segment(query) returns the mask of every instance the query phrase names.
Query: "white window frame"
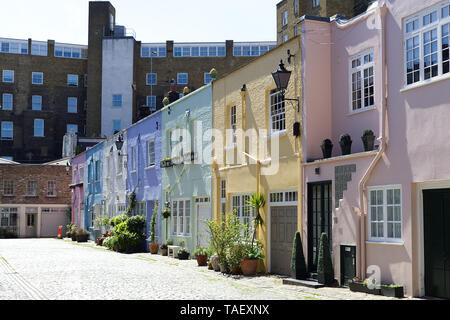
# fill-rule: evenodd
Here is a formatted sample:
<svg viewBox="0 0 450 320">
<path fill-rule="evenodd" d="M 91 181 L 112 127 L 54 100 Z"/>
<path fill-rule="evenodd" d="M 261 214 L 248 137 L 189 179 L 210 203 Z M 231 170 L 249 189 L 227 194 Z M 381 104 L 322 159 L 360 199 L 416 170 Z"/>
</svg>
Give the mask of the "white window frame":
<svg viewBox="0 0 450 320">
<path fill-rule="evenodd" d="M 177 73 L 177 84 L 182 85 L 187 85 L 189 82 L 189 77 L 188 73 Z M 180 76 L 183 76 L 186 75 L 186 82 L 182 81 L 180 81 Z"/>
<path fill-rule="evenodd" d="M 136 168 L 137 162 L 136 160 L 137 156 L 137 146 L 132 146 L 131 149 L 131 158 L 132 156 L 131 163 L 131 172 L 136 172 Z"/>
<path fill-rule="evenodd" d="M 27 180 L 26 196 L 29 197 L 36 197 L 38 194 L 38 181 L 36 180 L 29 180 L 28 182 Z"/>
<path fill-rule="evenodd" d="M 0 127 L 0 136 L 1 140 L 13 140 L 14 136 L 14 123 L 11 121 L 2 121 Z M 11 135 L 5 135 L 3 134 L 7 132 L 11 132 Z M 8 124 L 8 127 L 10 124 L 10 128 L 6 128 Z"/>
<path fill-rule="evenodd" d="M 69 86 L 78 87 L 79 79 L 78 75 L 74 74 L 68 74 L 67 77 L 67 85 Z"/>
<path fill-rule="evenodd" d="M 312 0 L 312 4 L 313 8 L 319 7 L 320 5 L 320 0 Z"/>
<path fill-rule="evenodd" d="M 375 59 L 374 52 L 373 48 L 371 48 L 352 56 L 349 59 L 349 98 L 350 112 L 351 114 L 375 108 L 375 94 L 376 90 L 375 83 Z M 353 102 L 358 100 L 353 100 L 353 74 L 360 74 L 359 82 L 361 93 L 359 100 L 361 104 L 360 108 L 354 109 Z M 366 73 L 368 73 L 368 79 L 372 78 L 372 83 L 371 87 L 373 88 L 373 92 L 371 96 L 370 93 L 366 98 L 365 91 L 365 87 Z M 373 104 L 365 105 L 365 101 L 367 97 L 373 97 Z M 359 61 L 360 65 L 353 65 L 353 61 Z M 367 57 L 369 61 L 365 62 Z M 370 70 L 372 70 L 372 74 L 370 74 Z"/>
<path fill-rule="evenodd" d="M 402 185 L 386 185 L 384 186 L 375 186 L 367 188 L 368 214 L 367 222 L 368 234 L 369 241 L 377 242 L 396 243 L 403 243 L 403 212 L 402 189 Z M 400 220 L 391 220 L 390 224 L 391 223 L 395 223 L 400 224 L 400 238 L 388 238 L 388 206 L 400 206 Z M 400 193 L 399 198 L 401 203 L 395 204 L 396 203 L 390 204 L 387 203 L 387 190 L 399 190 Z M 373 236 L 371 227 L 372 223 L 383 223 L 383 236 Z M 378 216 L 376 222 L 372 218 L 372 207 L 377 207 L 382 208 L 383 214 L 383 220 L 378 220 Z M 371 192 L 382 192 L 383 200 L 381 204 L 375 204 L 371 203 Z"/>
<path fill-rule="evenodd" d="M 73 127 L 71 128 L 75 127 L 76 130 L 73 131 L 76 133 L 78 133 L 78 125 L 76 124 L 66 124 L 66 132 L 69 133 L 70 133 L 69 127 Z"/>
<path fill-rule="evenodd" d="M 282 92 L 280 91 L 276 91 L 274 92 L 269 94 L 269 106 L 268 110 L 269 124 L 269 129 L 270 135 L 277 134 L 281 134 L 285 132 L 286 132 L 286 102 L 285 100 L 280 98 L 280 101 L 276 101 L 276 96 L 278 96 L 282 97 Z M 284 105 L 284 111 L 276 113 L 275 115 L 272 115 L 272 107 L 274 107 L 280 104 Z M 277 123 L 281 123 L 280 124 L 278 129 L 274 129 L 274 125 Z M 279 117 L 281 119 L 276 119 Z M 275 103 L 271 102 L 275 101 Z"/>
<path fill-rule="evenodd" d="M 151 139 L 147 141 L 147 168 L 151 168 L 155 167 L 156 162 L 155 147 L 155 140 L 153 139 Z M 152 144 L 153 148 L 149 148 Z"/>
<path fill-rule="evenodd" d="M 450 69 L 447 73 L 443 73 L 443 63 L 448 61 L 443 61 L 443 36 L 442 31 L 444 26 L 450 24 L 450 0 L 446 0 L 440 2 L 437 4 L 408 17 L 403 20 L 403 59 L 404 81 L 404 89 L 411 88 L 432 82 L 438 81 L 444 79 L 450 78 Z M 425 55 L 424 34 L 435 29 L 437 32 L 437 52 L 437 74 L 425 80 L 425 68 L 424 61 Z M 413 60 L 408 60 L 408 41 L 415 37 L 418 37 L 418 46 L 419 56 L 417 57 L 419 61 L 419 77 L 418 81 L 408 84 L 408 61 L 415 61 Z M 436 12 L 436 20 L 432 22 L 425 24 L 425 18 L 431 16 L 429 15 Z M 450 35 L 446 36 L 448 42 L 450 39 Z M 444 17 L 444 9 L 447 15 Z M 450 25 L 448 27 L 450 30 Z"/>
<path fill-rule="evenodd" d="M 32 42 L 31 49 L 31 54 L 33 55 L 44 56 L 48 56 L 47 43 L 43 44 L 35 43 Z"/>
<path fill-rule="evenodd" d="M 32 84 L 37 85 L 43 85 L 44 73 L 42 72 L 32 72 Z M 37 81 L 34 81 L 39 79 L 34 77 L 40 77 L 41 82 L 40 80 L 40 82 L 35 82 Z"/>
<path fill-rule="evenodd" d="M 230 138 L 229 136 L 230 145 L 235 145 L 235 144 L 237 141 L 236 131 L 237 129 L 237 106 L 234 104 L 230 106 L 229 113 L 229 120 Z"/>
<path fill-rule="evenodd" d="M 2 82 L 7 83 L 14 83 L 14 70 L 3 70 L 2 73 Z M 7 79 L 5 79 L 8 75 L 9 72 L 11 76 L 10 79 L 11 77 L 11 80 Z"/>
<path fill-rule="evenodd" d="M 147 96 L 146 99 L 146 103 L 147 107 L 149 107 L 152 111 L 156 110 L 156 96 L 150 95 L 152 96 Z"/>
<path fill-rule="evenodd" d="M 283 27 L 287 25 L 288 23 L 288 11 L 286 10 L 282 12 L 282 25 Z"/>
<path fill-rule="evenodd" d="M 67 112 L 70 113 L 77 113 L 78 109 L 78 101 L 77 97 L 68 97 L 67 100 Z M 75 109 L 72 108 L 76 107 L 75 108 Z"/>
<path fill-rule="evenodd" d="M 172 234 L 175 236 L 191 236 L 191 227 L 192 207 L 191 209 L 192 202 L 190 198 L 178 198 L 172 200 Z M 183 211 L 181 216 L 180 214 L 180 203 L 184 204 L 183 205 Z M 176 202 L 176 208 L 174 205 Z M 188 210 L 188 215 L 187 213 Z"/>
<path fill-rule="evenodd" d="M 13 109 L 14 102 L 13 99 L 14 99 L 13 94 L 9 93 L 3 93 L 2 95 L 2 99 L 1 110 L 7 110 L 12 111 Z M 8 101 L 9 104 L 7 105 L 6 106 L 5 101 Z M 9 107 L 6 107 L 7 106 Z"/>
<path fill-rule="evenodd" d="M 3 180 L 3 196 L 14 196 L 14 180 Z M 11 192 L 8 192 L 9 191 Z"/>
<path fill-rule="evenodd" d="M 42 111 L 42 96 L 38 95 L 32 95 L 32 110 L 37 111 Z M 37 99 L 38 101 L 34 100 Z"/>
<path fill-rule="evenodd" d="M 233 213 L 236 208 L 236 214 L 239 219 L 241 223 L 246 224 L 247 222 L 248 226 L 247 232 L 252 232 L 253 228 L 253 221 L 256 217 L 256 213 L 253 208 L 249 214 L 245 215 L 243 214 L 251 207 L 245 202 L 250 200 L 251 196 L 251 193 L 235 193 L 231 195 L 230 199 L 231 203 L 231 212 Z M 239 204 L 236 206 L 235 199 L 239 198 Z"/>
<path fill-rule="evenodd" d="M 157 73 L 147 73 L 146 76 L 146 85 L 150 86 L 151 85 L 157 85 Z"/>
<path fill-rule="evenodd" d="M 34 119 L 34 125 L 33 129 L 34 133 L 34 137 L 44 137 L 45 135 L 45 124 L 44 119 Z M 35 131 L 39 129 L 40 130 L 42 130 L 42 135 L 39 134 L 40 132 Z M 39 128 L 41 127 L 37 125 L 39 124 L 42 124 L 42 128 Z"/>
<path fill-rule="evenodd" d="M 47 187 L 47 197 L 57 197 L 57 182 L 53 180 L 49 181 L 48 180 Z"/>
<path fill-rule="evenodd" d="M 205 85 L 210 83 L 212 79 L 211 80 L 211 76 L 209 72 L 205 72 L 204 75 L 204 83 Z"/>
<path fill-rule="evenodd" d="M 122 94 L 113 94 L 112 97 L 112 107 L 115 108 L 122 108 L 123 104 L 123 98 Z M 120 106 L 119 103 L 119 96 L 120 98 Z"/>
</svg>

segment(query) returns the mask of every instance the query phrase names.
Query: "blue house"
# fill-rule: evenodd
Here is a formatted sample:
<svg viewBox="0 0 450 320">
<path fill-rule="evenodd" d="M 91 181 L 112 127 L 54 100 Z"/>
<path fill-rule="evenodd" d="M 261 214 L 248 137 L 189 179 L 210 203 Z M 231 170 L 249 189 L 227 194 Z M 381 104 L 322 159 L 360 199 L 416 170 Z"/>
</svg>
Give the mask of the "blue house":
<svg viewBox="0 0 450 320">
<path fill-rule="evenodd" d="M 101 231 L 94 225 L 95 217 L 102 215 L 102 199 L 103 201 L 102 189 L 103 147 L 103 142 L 101 142 L 86 151 L 86 162 L 85 167 L 87 168 L 85 194 L 85 224 L 84 228 L 89 231 L 91 240 L 94 240 L 101 235 Z"/>
<path fill-rule="evenodd" d="M 150 235 L 150 224 L 155 204 L 158 202 L 158 215 L 156 219 L 156 240 L 160 245 L 162 240 L 161 233 L 161 210 L 162 206 L 161 199 L 161 170 L 160 166 L 161 156 L 161 143 L 162 119 L 161 112 L 158 111 L 130 126 L 126 131 L 127 140 L 126 144 L 127 158 L 127 190 L 128 194 L 134 192 L 136 196 L 136 205 L 133 213 L 145 216 L 147 220 L 147 239 Z M 147 241 L 147 251 L 149 242 Z"/>
</svg>

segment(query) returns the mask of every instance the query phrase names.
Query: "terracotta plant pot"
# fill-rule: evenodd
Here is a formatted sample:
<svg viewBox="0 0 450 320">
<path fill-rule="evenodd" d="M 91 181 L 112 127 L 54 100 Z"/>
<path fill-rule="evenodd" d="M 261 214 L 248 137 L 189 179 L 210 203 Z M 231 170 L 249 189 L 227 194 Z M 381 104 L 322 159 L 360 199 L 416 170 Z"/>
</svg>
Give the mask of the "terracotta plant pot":
<svg viewBox="0 0 450 320">
<path fill-rule="evenodd" d="M 244 259 L 241 263 L 241 267 L 242 273 L 246 276 L 251 276 L 256 274 L 257 268 L 258 259 Z"/>
<path fill-rule="evenodd" d="M 218 257 L 212 257 L 211 259 L 211 263 L 214 270 L 215 271 L 220 271 L 219 262 L 219 261 Z"/>
<path fill-rule="evenodd" d="M 235 266 L 231 268 L 231 274 L 234 275 L 239 275 L 241 274 L 241 270 L 240 266 Z"/>
<path fill-rule="evenodd" d="M 208 256 L 206 255 L 197 255 L 196 258 L 198 265 L 199 266 L 207 266 L 207 260 Z"/>
<path fill-rule="evenodd" d="M 149 249 L 151 254 L 157 254 L 159 249 L 159 244 L 155 242 L 151 242 L 149 245 Z"/>
</svg>

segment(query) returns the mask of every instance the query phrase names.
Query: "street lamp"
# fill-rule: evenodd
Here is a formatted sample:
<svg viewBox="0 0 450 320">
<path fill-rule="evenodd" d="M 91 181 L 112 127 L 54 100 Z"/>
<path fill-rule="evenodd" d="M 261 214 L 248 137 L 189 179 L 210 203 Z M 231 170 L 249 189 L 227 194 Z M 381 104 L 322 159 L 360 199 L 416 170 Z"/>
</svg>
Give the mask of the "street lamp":
<svg viewBox="0 0 450 320">
<path fill-rule="evenodd" d="M 285 69 L 282 59 L 280 62 L 278 70 L 272 73 L 272 75 L 278 90 L 281 91 L 282 96 L 283 100 L 290 101 L 297 101 L 298 105 L 298 113 L 300 110 L 300 103 L 299 98 L 295 99 L 288 99 L 284 97 L 290 78 L 292 72 Z"/>
</svg>

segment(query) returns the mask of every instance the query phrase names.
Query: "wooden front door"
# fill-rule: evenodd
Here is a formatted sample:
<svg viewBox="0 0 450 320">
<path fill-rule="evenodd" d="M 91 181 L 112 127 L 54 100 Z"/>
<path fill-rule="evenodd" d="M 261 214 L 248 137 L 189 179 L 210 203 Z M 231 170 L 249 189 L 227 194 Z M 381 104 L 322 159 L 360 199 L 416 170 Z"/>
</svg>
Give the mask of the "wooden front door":
<svg viewBox="0 0 450 320">
<path fill-rule="evenodd" d="M 326 181 L 324 182 L 308 184 L 308 219 L 307 223 L 308 227 L 308 271 L 314 274 L 317 270 L 317 264 L 319 247 L 320 237 L 323 232 L 327 234 L 330 244 L 330 249 L 332 242 L 332 229 L 331 212 L 332 200 L 331 195 L 332 189 L 332 185 L 330 181 Z"/>
<path fill-rule="evenodd" d="M 425 295 L 429 296 L 445 298 L 450 298 L 450 189 L 436 189 L 434 190 L 423 190 L 423 197 L 424 219 L 424 247 L 425 269 Z"/>
</svg>

